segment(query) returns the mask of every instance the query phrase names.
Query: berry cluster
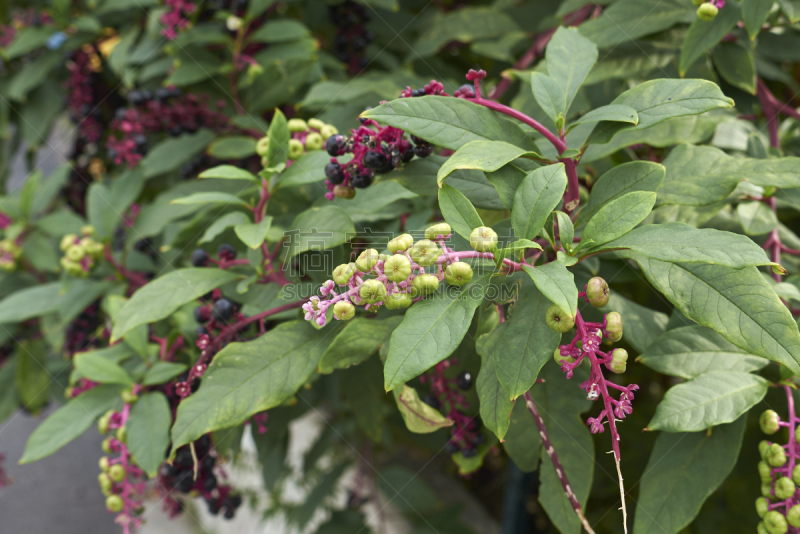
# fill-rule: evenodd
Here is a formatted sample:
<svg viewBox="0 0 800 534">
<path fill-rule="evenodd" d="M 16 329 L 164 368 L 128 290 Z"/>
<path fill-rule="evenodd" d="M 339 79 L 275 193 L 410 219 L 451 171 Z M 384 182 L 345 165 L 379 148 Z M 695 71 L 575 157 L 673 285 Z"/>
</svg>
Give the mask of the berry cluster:
<svg viewBox="0 0 800 534">
<path fill-rule="evenodd" d="M 188 17 L 195 9 L 195 4 L 187 0 L 165 0 L 164 3 L 168 9 L 161 17 L 161 23 L 163 27 L 161 34 L 165 36 L 168 40 L 173 40 L 177 35 L 178 30 L 187 28 L 190 24 Z"/>
<path fill-rule="evenodd" d="M 693 3 L 698 6 L 697 13 L 698 18 L 705 21 L 710 21 L 714 19 L 720 10 L 725 6 L 726 2 L 725 0 L 693 0 Z"/>
<path fill-rule="evenodd" d="M 84 226 L 81 230 L 81 235 L 72 234 L 68 234 L 63 237 L 61 242 L 60 247 L 64 254 L 60 261 L 62 267 L 67 274 L 76 277 L 86 277 L 97 262 L 103 255 L 104 247 L 102 243 L 93 240 L 90 236 L 94 234 L 94 228 L 90 226 Z"/>
<path fill-rule="evenodd" d="M 458 362 L 454 359 L 441 361 L 431 371 L 420 377 L 420 381 L 424 384 L 430 384 L 431 394 L 426 396 L 421 400 L 438 411 L 444 406 L 447 411 L 446 416 L 455 422 L 450 428 L 450 438 L 444 449 L 449 453 L 454 454 L 460 451 L 466 459 L 477 455 L 477 449 L 485 440 L 485 435 L 480 432 L 480 423 L 476 417 L 467 415 L 463 410 L 470 407 L 464 395 L 460 391 L 468 391 L 473 386 L 473 376 L 468 372 L 462 372 L 455 378 L 449 378 L 445 376 L 445 371 Z"/>
<path fill-rule="evenodd" d="M 71 119 L 77 126 L 80 135 L 86 143 L 95 143 L 100 140 L 103 129 L 100 115 L 101 111 L 94 86 L 99 76 L 98 72 L 101 66 L 99 57 L 90 45 L 85 45 L 82 49 L 75 51 L 66 66 L 69 73 L 69 77 L 65 84 L 67 104 Z"/>
<path fill-rule="evenodd" d="M 203 127 L 218 129 L 228 126 L 229 120 L 224 114 L 209 107 L 207 95 L 198 96 L 190 93 L 184 94 L 177 88 L 172 87 L 155 90 L 131 90 L 127 95 L 128 107 L 117 108 L 110 126 L 111 133 L 107 140 L 108 157 L 117 164 L 125 163 L 132 168 L 147 153 L 148 145 L 147 133 L 166 132 L 175 138 L 185 132 L 192 133 Z M 218 101 L 215 106 L 222 109 L 225 105 L 225 101 Z"/>
<path fill-rule="evenodd" d="M 22 249 L 14 239 L 7 238 L 0 241 L 0 269 L 7 271 L 13 271 L 17 266 L 17 261 L 20 257 L 22 253 Z"/>
<path fill-rule="evenodd" d="M 178 449 L 172 464 L 164 463 L 159 472 L 159 486 L 164 494 L 164 507 L 171 518 L 183 512 L 183 503 L 173 494 L 177 492 L 183 494 L 197 494 L 203 497 L 211 514 L 218 515 L 221 511 L 225 519 L 232 519 L 242 502 L 241 496 L 232 492 L 231 486 L 219 483 L 219 478 L 225 475 L 217 464 L 217 457 L 209 435 L 204 435 L 191 445 L 186 445 Z M 195 474 L 195 460 L 197 465 Z"/>
<path fill-rule="evenodd" d="M 354 75 L 367 67 L 370 61 L 363 55 L 367 47 L 373 40 L 375 36 L 364 26 L 370 20 L 370 13 L 360 4 L 351 0 L 329 7 L 329 18 L 337 29 L 334 39 L 334 53 L 339 60 L 347 64 L 350 74 Z"/>
<path fill-rule="evenodd" d="M 32 7 L 24 10 L 18 9 L 13 12 L 10 17 L 11 23 L 7 25 L 0 25 L 0 48 L 6 48 L 11 45 L 17 34 L 17 31 L 26 27 L 39 27 L 43 25 L 52 25 L 54 21 L 48 13 L 43 11 L 38 11 Z"/>
<path fill-rule="evenodd" d="M 102 325 L 99 301 L 95 301 L 78 315 L 65 329 L 64 333 L 65 337 L 64 350 L 71 355 L 87 349 L 96 343 L 98 330 Z"/>
<path fill-rule="evenodd" d="M 98 478 L 101 489 L 106 498 L 106 507 L 111 512 L 117 514 L 115 521 L 122 526 L 124 534 L 129 534 L 141 525 L 143 508 L 142 499 L 146 486 L 146 474 L 135 464 L 126 444 L 126 424 L 129 417 L 132 404 L 138 400 L 137 394 L 141 386 L 135 385 L 133 389 L 124 391 L 122 396 L 125 403 L 121 412 L 111 410 L 98 420 L 98 429 L 102 435 L 114 430 L 114 435 L 108 437 L 103 441 L 102 448 L 106 454 L 117 454 L 113 459 L 107 456 L 101 458 L 99 464 L 102 471 Z"/>
<path fill-rule="evenodd" d="M 800 493 L 796 490 L 800 482 L 800 466 L 797 459 L 800 418 L 795 415 L 792 388 L 784 384 L 789 406 L 789 419 L 783 422 L 775 411 L 767 410 L 761 416 L 759 422 L 764 434 L 773 435 L 782 427 L 788 427 L 789 439 L 786 445 L 763 440 L 758 444 L 761 460 L 758 464 L 758 470 L 761 481 L 762 496 L 756 500 L 756 510 L 762 520 L 758 525 L 758 534 L 784 534 L 788 532 L 795 534 L 800 533 Z"/>
<path fill-rule="evenodd" d="M 338 134 L 338 130 L 333 126 L 316 119 L 305 120 L 294 118 L 288 121 L 287 125 L 292 137 L 289 141 L 287 167 L 307 152 L 322 149 L 325 145 L 326 140 Z M 267 156 L 269 149 L 269 136 L 264 136 L 258 142 L 256 148 L 257 153 L 262 159 L 262 166 L 268 166 Z"/>
</svg>

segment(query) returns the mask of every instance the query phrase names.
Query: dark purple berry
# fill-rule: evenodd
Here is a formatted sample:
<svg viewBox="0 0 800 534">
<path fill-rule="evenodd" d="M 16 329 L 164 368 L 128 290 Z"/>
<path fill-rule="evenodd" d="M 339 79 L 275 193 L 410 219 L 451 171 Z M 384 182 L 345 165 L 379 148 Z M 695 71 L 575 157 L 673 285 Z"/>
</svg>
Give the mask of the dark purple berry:
<svg viewBox="0 0 800 534">
<path fill-rule="evenodd" d="M 468 372 L 463 372 L 457 376 L 457 384 L 460 389 L 465 390 L 470 389 L 473 383 L 473 379 L 472 375 Z"/>
<path fill-rule="evenodd" d="M 445 446 L 445 451 L 449 454 L 453 454 L 457 453 L 460 449 L 460 447 L 457 443 L 449 440 Z"/>
<path fill-rule="evenodd" d="M 484 443 L 486 439 L 486 436 L 482 433 L 478 433 L 472 438 L 471 442 L 473 446 L 477 447 Z"/>
<path fill-rule="evenodd" d="M 334 156 L 339 156 L 344 153 L 347 141 L 343 135 L 338 134 L 332 136 L 327 139 L 326 144 L 326 149 L 329 155 Z"/>
<path fill-rule="evenodd" d="M 217 487 L 217 480 L 215 476 L 214 475 L 210 475 L 204 480 L 203 484 L 203 488 L 207 491 L 211 491 Z"/>
<path fill-rule="evenodd" d="M 182 479 L 180 479 L 177 485 L 177 489 L 182 493 L 188 493 L 192 490 L 194 483 L 191 473 L 187 473 Z"/>
<path fill-rule="evenodd" d="M 127 98 L 128 102 L 133 105 L 138 105 L 144 102 L 145 100 L 141 91 L 136 90 L 132 90 L 128 93 Z"/>
<path fill-rule="evenodd" d="M 226 243 L 222 243 L 218 248 L 217 253 L 220 259 L 231 260 L 235 259 L 237 254 L 236 249 L 231 245 Z"/>
<path fill-rule="evenodd" d="M 372 183 L 374 179 L 374 175 L 371 171 L 367 171 L 360 174 L 352 176 L 350 180 L 350 185 L 356 188 L 364 188 L 369 187 Z"/>
<path fill-rule="evenodd" d="M 332 184 L 337 185 L 343 182 L 345 177 L 344 172 L 340 164 L 336 162 L 329 162 L 325 167 L 325 174 L 328 180 Z"/>
<path fill-rule="evenodd" d="M 209 471 L 213 469 L 216 463 L 216 461 L 215 457 L 208 455 L 203 458 L 202 462 L 202 466 L 204 470 Z"/>
<path fill-rule="evenodd" d="M 470 458 L 475 457 L 478 451 L 477 448 L 476 448 L 471 445 L 469 445 L 462 450 L 462 454 L 464 458 Z"/>
<path fill-rule="evenodd" d="M 421 401 L 428 405 L 437 410 L 440 408 L 440 404 L 439 400 L 431 395 L 426 395 Z"/>
<path fill-rule="evenodd" d="M 214 500 L 207 501 L 208 509 L 209 513 L 212 515 L 218 515 L 218 514 L 220 510 L 220 506 L 216 499 L 212 499 Z"/>
<path fill-rule="evenodd" d="M 233 303 L 229 300 L 225 298 L 221 298 L 213 305 L 212 312 L 212 316 L 214 320 L 219 321 L 227 321 L 231 316 L 234 310 Z"/>
<path fill-rule="evenodd" d="M 433 145 L 418 145 L 413 148 L 414 153 L 417 157 L 424 158 L 429 156 L 433 151 Z"/>
<path fill-rule="evenodd" d="M 202 267 L 206 265 L 208 258 L 208 253 L 203 249 L 199 249 L 194 250 L 191 258 L 191 262 L 194 267 Z"/>
<path fill-rule="evenodd" d="M 226 509 L 226 511 L 224 513 L 224 518 L 227 520 L 233 519 L 235 515 L 235 510 L 231 509 Z"/>
<path fill-rule="evenodd" d="M 385 167 L 389 161 L 386 155 L 379 151 L 375 150 L 370 150 L 364 155 L 363 159 L 363 163 L 366 167 L 376 171 Z"/>
<path fill-rule="evenodd" d="M 208 308 L 200 306 L 194 309 L 194 316 L 197 323 L 204 324 L 209 320 L 210 316 L 210 312 Z"/>
</svg>

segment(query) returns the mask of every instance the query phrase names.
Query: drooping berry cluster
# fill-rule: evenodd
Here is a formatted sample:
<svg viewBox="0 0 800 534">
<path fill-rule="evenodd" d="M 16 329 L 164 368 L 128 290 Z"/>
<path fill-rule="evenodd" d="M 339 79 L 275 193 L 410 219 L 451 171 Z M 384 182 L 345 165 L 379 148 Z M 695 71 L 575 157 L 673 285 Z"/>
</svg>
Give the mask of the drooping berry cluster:
<svg viewBox="0 0 800 534">
<path fill-rule="evenodd" d="M 172 464 L 164 463 L 159 470 L 159 486 L 164 498 L 164 508 L 171 518 L 183 512 L 183 503 L 175 493 L 186 495 L 195 492 L 203 497 L 211 514 L 218 515 L 221 511 L 225 519 L 232 519 L 235 515 L 236 510 L 242 503 L 241 496 L 234 493 L 230 485 L 220 484 L 219 479 L 224 477 L 225 473 L 218 464 L 218 458 L 209 435 L 204 435 L 190 445 L 185 445 L 178 449 Z M 195 457 L 197 465 L 195 474 Z M 194 456 L 191 452 L 194 447 Z"/>
<path fill-rule="evenodd" d="M 800 419 L 796 416 L 791 385 L 783 385 L 787 397 L 789 417 L 784 422 L 774 410 L 768 410 L 762 413 L 759 421 L 762 431 L 769 435 L 776 434 L 782 426 L 788 429 L 788 443 L 784 445 L 764 440 L 759 445 L 761 460 L 757 465 L 762 484 L 761 488 L 762 496 L 756 500 L 756 510 L 762 521 L 758 525 L 758 534 L 784 534 L 788 532 L 795 534 L 800 533 L 800 493 L 797 488 L 800 484 L 800 466 L 797 459 Z"/>
<path fill-rule="evenodd" d="M 287 167 L 307 152 L 322 149 L 329 138 L 338 134 L 338 130 L 332 125 L 327 124 L 317 119 L 311 119 L 307 121 L 301 119 L 293 118 L 286 123 L 291 133 L 291 138 L 289 142 Z M 266 167 L 268 163 L 267 157 L 269 149 L 269 136 L 264 136 L 257 142 L 256 151 L 262 159 L 262 165 Z"/>
<path fill-rule="evenodd" d="M 67 106 L 72 121 L 76 124 L 80 135 L 86 143 L 95 143 L 100 140 L 103 130 L 101 119 L 101 111 L 94 88 L 100 67 L 100 60 L 94 49 L 89 45 L 85 45 L 82 49 L 75 51 L 66 66 L 70 76 L 65 83 Z"/>
<path fill-rule="evenodd" d="M 106 438 L 102 445 L 104 452 L 109 455 L 116 454 L 114 458 L 106 456 L 102 457 L 99 464 L 102 471 L 98 477 L 101 489 L 106 498 L 106 506 L 109 511 L 116 514 L 115 522 L 121 525 L 125 534 L 129 534 L 140 526 L 144 509 L 142 503 L 143 495 L 146 488 L 146 475 L 135 463 L 126 445 L 126 427 L 132 404 L 138 400 L 137 393 L 141 387 L 137 385 L 123 393 L 124 406 L 121 412 L 110 411 L 98 420 L 98 429 L 102 435 L 114 430 L 114 435 Z"/>
<path fill-rule="evenodd" d="M 169 9 L 161 16 L 161 23 L 163 27 L 161 33 L 169 40 L 174 40 L 179 30 L 187 28 L 190 25 L 189 16 L 195 9 L 195 4 L 187 0 L 164 0 L 164 4 Z"/>
<path fill-rule="evenodd" d="M 427 373 L 420 377 L 420 381 L 424 384 L 429 384 L 431 394 L 423 397 L 422 401 L 437 410 L 446 410 L 444 415 L 455 422 L 450 428 L 450 438 L 445 447 L 447 453 L 454 454 L 460 451 L 466 459 L 477 455 L 477 449 L 485 440 L 485 435 L 480 432 L 480 424 L 477 417 L 468 415 L 462 411 L 469 408 L 469 403 L 461 392 L 469 390 L 473 384 L 473 378 L 470 372 L 462 372 L 454 378 L 447 377 L 445 373 L 448 369 L 457 364 L 457 360 L 452 359 L 439 362 Z"/>
<path fill-rule="evenodd" d="M 370 61 L 364 54 L 367 47 L 373 40 L 374 36 L 365 26 L 370 18 L 370 13 L 360 4 L 351 0 L 346 1 L 329 7 L 329 18 L 337 29 L 334 39 L 334 53 L 339 60 L 348 65 L 348 69 L 351 75 L 355 75 L 367 66 Z"/>
<path fill-rule="evenodd" d="M 64 333 L 65 337 L 64 346 L 64 350 L 68 355 L 72 355 L 78 352 L 86 350 L 96 345 L 99 339 L 98 330 L 102 325 L 102 321 L 100 313 L 100 305 L 98 300 L 91 304 L 78 315 L 65 329 Z"/>
<path fill-rule="evenodd" d="M 81 235 L 72 234 L 68 234 L 63 237 L 60 246 L 65 255 L 60 259 L 60 263 L 65 272 L 71 276 L 78 277 L 84 277 L 88 276 L 92 269 L 100 258 L 102 258 L 104 247 L 102 243 L 95 241 L 91 238 L 95 231 L 92 226 L 84 226 L 81 230 Z"/>
</svg>

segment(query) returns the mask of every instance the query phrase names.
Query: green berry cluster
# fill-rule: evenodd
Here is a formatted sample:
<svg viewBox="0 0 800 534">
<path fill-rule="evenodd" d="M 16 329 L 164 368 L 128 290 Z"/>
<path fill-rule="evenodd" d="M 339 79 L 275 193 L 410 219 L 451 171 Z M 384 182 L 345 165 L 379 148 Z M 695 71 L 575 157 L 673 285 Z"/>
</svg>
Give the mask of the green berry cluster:
<svg viewBox="0 0 800 534">
<path fill-rule="evenodd" d="M 64 254 L 60 261 L 62 267 L 67 274 L 76 277 L 86 277 L 96 263 L 102 256 L 104 248 L 103 244 L 92 239 L 95 231 L 92 226 L 84 226 L 81 230 L 80 235 L 72 234 L 65 235 L 62 239 L 60 247 Z"/>
<path fill-rule="evenodd" d="M 16 268 L 18 260 L 22 252 L 21 247 L 12 239 L 6 239 L 0 240 L 0 269 L 11 272 Z"/>
<path fill-rule="evenodd" d="M 788 532 L 790 527 L 800 528 L 800 505 L 795 497 L 797 487 L 800 483 L 800 465 L 795 464 L 790 473 L 788 468 L 787 446 L 763 440 L 759 444 L 759 452 L 761 459 L 758 464 L 758 472 L 762 483 L 761 490 L 762 496 L 756 500 L 756 510 L 761 520 L 758 526 L 758 533 L 777 534 L 784 534 Z M 779 414 L 772 410 L 767 410 L 759 417 L 759 424 L 762 431 L 769 435 L 775 434 L 781 427 Z M 770 510 L 772 502 L 787 501 L 779 506 L 786 509 L 784 513 L 777 508 Z M 795 433 L 795 441 L 800 444 L 800 434 Z"/>
<path fill-rule="evenodd" d="M 289 141 L 288 152 L 288 159 L 293 161 L 296 160 L 308 151 L 321 150 L 324 146 L 327 139 L 339 132 L 335 127 L 317 119 L 311 119 L 307 121 L 295 118 L 289 120 L 287 124 L 292 136 Z M 264 166 L 268 165 L 266 158 L 269 148 L 269 137 L 265 136 L 258 141 L 256 147 L 257 154 L 262 158 L 262 163 Z"/>
</svg>

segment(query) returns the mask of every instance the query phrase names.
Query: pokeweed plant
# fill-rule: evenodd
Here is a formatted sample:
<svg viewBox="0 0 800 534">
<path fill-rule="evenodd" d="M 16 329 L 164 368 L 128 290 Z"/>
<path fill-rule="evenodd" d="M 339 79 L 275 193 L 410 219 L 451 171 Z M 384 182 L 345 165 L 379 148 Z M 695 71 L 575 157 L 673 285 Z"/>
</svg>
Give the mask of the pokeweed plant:
<svg viewBox="0 0 800 534">
<path fill-rule="evenodd" d="M 318 508 L 326 511 L 320 531 L 360 530 L 393 500 L 419 529 L 473 531 L 449 495 L 438 495 L 415 474 L 425 467 L 452 474 L 447 484 L 469 489 L 468 501 L 517 532 L 529 497 L 536 531 L 585 532 L 800 532 L 794 392 L 800 361 L 797 212 L 800 208 L 796 92 L 798 8 L 790 1 L 718 0 L 525 1 L 424 7 L 410 0 L 373 2 L 166 1 L 162 3 L 96 2 L 13 3 L 3 6 L 0 124 L 4 135 L 2 173 L 9 177 L 11 156 L 27 146 L 29 176 L 21 186 L 7 179 L 0 207 L 1 417 L 21 407 L 36 414 L 52 399 L 68 399 L 32 433 L 20 462 L 31 462 L 52 454 L 96 423 L 104 437 L 99 455 L 98 495 L 126 533 L 142 525 L 151 486 L 171 517 L 200 502 L 210 513 L 232 520 L 245 502 L 307 531 Z M 300 473 L 287 463 L 291 423 L 311 413 L 324 428 L 307 448 Z M 265 491 L 241 490 L 227 473 L 241 461 L 244 433 L 256 447 Z M 69 162 L 43 178 L 35 159 L 65 141 L 47 137 L 61 116 L 71 120 Z M 300 504 L 285 491 L 297 480 L 308 493 Z M 344 484 L 348 494 L 345 505 L 331 497 Z M 495 496 L 505 484 L 505 507 Z M 0 469 L 0 488 L 11 481 Z"/>
</svg>

